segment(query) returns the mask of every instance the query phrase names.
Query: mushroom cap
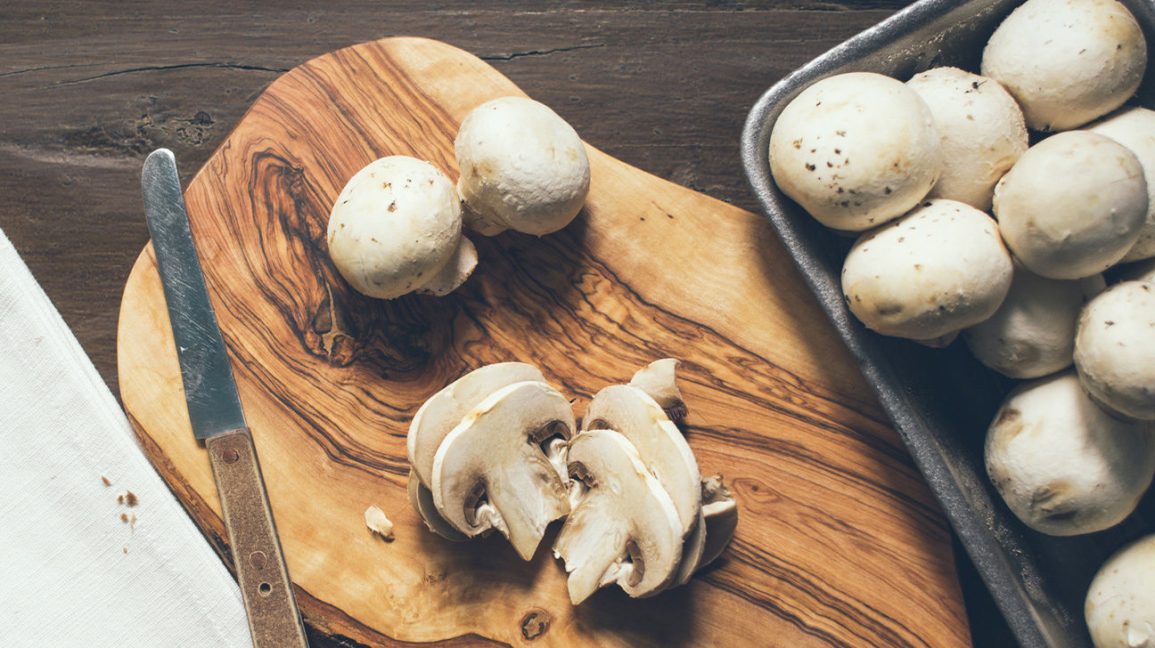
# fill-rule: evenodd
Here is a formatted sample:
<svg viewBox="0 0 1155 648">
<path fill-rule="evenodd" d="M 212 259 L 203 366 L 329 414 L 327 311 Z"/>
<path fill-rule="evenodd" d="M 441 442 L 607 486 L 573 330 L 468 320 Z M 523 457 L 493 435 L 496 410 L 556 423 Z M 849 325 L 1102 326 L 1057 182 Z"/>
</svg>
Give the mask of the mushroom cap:
<svg viewBox="0 0 1155 648">
<path fill-rule="evenodd" d="M 407 454 L 412 470 L 426 488 L 432 484 L 434 458 L 445 437 L 475 408 L 486 398 L 504 387 L 517 383 L 535 381 L 545 383 L 545 378 L 535 366 L 519 362 L 502 362 L 483 366 L 468 373 L 446 386 L 431 397 L 420 407 L 411 422 L 407 436 Z"/>
<path fill-rule="evenodd" d="M 579 604 L 600 587 L 617 582 L 631 597 L 645 597 L 656 593 L 674 580 L 683 549 L 681 527 L 672 501 L 657 479 L 646 469 L 638 452 L 624 436 L 611 430 L 585 430 L 572 440 L 568 454 L 571 476 L 586 483 L 586 491 L 567 519 L 554 545 L 554 554 L 565 561 L 571 602 Z"/>
<path fill-rule="evenodd" d="M 1085 131 L 1072 131 L 1051 136 L 1029 149 L 997 185 L 993 204 L 1000 231 L 1007 245 L 1028 269 L 1042 276 L 1057 279 L 1076 279 L 1099 273 L 1120 261 L 1136 241 L 1145 222 L 1147 210 L 1147 189 L 1141 165 L 1131 151 L 1105 136 Z"/>
<path fill-rule="evenodd" d="M 869 328 L 881 334 L 919 340 L 936 338 L 976 324 L 991 316 L 1002 302 L 1010 286 L 1013 272 L 1012 260 L 997 233 L 997 225 L 989 216 L 964 203 L 942 199 L 928 201 L 897 221 L 863 235 L 856 241 L 845 260 L 842 275 L 842 290 L 852 313 Z"/>
<path fill-rule="evenodd" d="M 431 491 L 421 483 L 415 472 L 411 468 L 408 479 L 407 490 L 411 506 L 419 515 L 428 529 L 432 532 L 442 537 L 455 542 L 465 541 L 469 538 L 458 531 L 447 522 L 436 509 Z"/>
<path fill-rule="evenodd" d="M 590 167 L 583 143 L 572 127 L 546 105 L 524 97 L 511 96 L 494 99 L 474 108 L 462 122 L 455 143 L 456 158 L 461 172 L 458 189 L 467 209 L 466 218 L 471 227 L 485 235 L 494 235 L 507 228 L 539 236 L 560 230 L 575 218 L 584 203 L 590 184 Z"/>
<path fill-rule="evenodd" d="M 1080 317 L 1075 343 L 1074 360 L 1080 378 L 1091 397 L 1106 408 L 1128 417 L 1143 420 L 1155 420 L 1155 285 L 1147 282 L 1131 281 L 1114 285 L 1094 299 L 1084 308 Z"/>
<path fill-rule="evenodd" d="M 375 160 L 355 174 L 340 192 L 330 215 L 327 231 L 329 253 L 338 270 L 354 289 L 370 297 L 392 299 L 419 289 L 440 272 L 455 254 L 460 243 L 462 223 L 460 203 L 452 183 L 444 174 L 427 162 L 404 156 L 392 156 Z"/>
<path fill-rule="evenodd" d="M 1155 111 L 1139 107 L 1129 107 L 1120 110 L 1089 126 L 1088 130 L 1106 136 L 1128 148 L 1136 157 L 1143 169 L 1148 195 L 1148 207 L 1145 224 L 1141 230 L 1137 241 L 1122 259 L 1123 263 L 1155 257 Z"/>
<path fill-rule="evenodd" d="M 906 85 L 923 99 L 931 111 L 941 142 L 943 164 L 941 177 L 926 197 L 958 200 L 984 211 L 990 210 L 995 184 L 1028 148 L 1028 135 L 1022 112 L 1012 96 L 996 81 L 954 67 L 941 67 L 928 70 L 913 77 Z"/>
<path fill-rule="evenodd" d="M 1100 567 L 1089 588 L 1085 601 L 1084 614 L 1094 645 L 1100 647 L 1150 648 L 1155 645 L 1155 555 L 1155 535 L 1149 535 L 1135 541 L 1116 552 Z"/>
<path fill-rule="evenodd" d="M 985 450 L 987 472 L 996 488 L 1014 514 L 1030 528 L 1049 535 L 1066 536 L 1095 532 L 1114 526 L 1132 512 L 1155 475 L 1155 436 L 1146 424 L 1113 418 L 1087 397 L 1072 370 L 1021 385 L 1006 398 L 988 431 Z"/>
<path fill-rule="evenodd" d="M 688 534 L 696 523 L 701 505 L 701 476 L 693 453 L 681 432 L 668 418 L 659 404 L 641 389 L 627 385 L 613 385 L 600 390 L 592 400 L 582 421 L 582 430 L 601 429 L 615 430 L 626 438 L 636 449 L 643 463 L 670 496 L 677 511 L 682 535 Z"/>
<path fill-rule="evenodd" d="M 467 536 L 474 537 L 492 528 L 505 535 L 523 560 L 531 559 L 549 523 L 570 512 L 565 482 L 538 443 L 558 432 L 568 440 L 575 426 L 569 400 L 546 384 L 538 382 L 523 382 L 504 387 L 483 400 L 445 438 L 434 457 L 432 489 L 435 507 L 449 524 Z"/>
<path fill-rule="evenodd" d="M 1146 65 L 1146 43 L 1139 25 L 1130 12 L 1117 0 L 1029 0 L 1013 11 L 994 32 L 983 52 L 981 73 L 1002 83 L 1019 103 L 1030 128 L 1043 131 L 1060 131 L 1078 127 L 1119 107 L 1135 93 L 1143 77 Z"/>
<path fill-rule="evenodd" d="M 915 92 L 897 80 L 876 73 L 850 73 L 827 77 L 809 86 L 786 106 L 773 125 L 769 149 L 771 172 L 778 187 L 822 224 L 835 229 L 858 232 L 880 225 L 905 213 L 923 199 L 940 176 L 942 165 L 939 137 L 929 108 Z"/>
<path fill-rule="evenodd" d="M 1012 378 L 1035 378 L 1059 371 L 1072 365 L 1077 321 L 1082 307 L 1107 286 L 1101 274 L 1078 280 L 1058 280 L 1041 277 L 1032 273 L 1020 264 L 1015 264 L 1014 276 L 1008 294 L 996 312 L 990 318 L 964 331 L 964 338 L 973 355 L 987 367 Z"/>
</svg>

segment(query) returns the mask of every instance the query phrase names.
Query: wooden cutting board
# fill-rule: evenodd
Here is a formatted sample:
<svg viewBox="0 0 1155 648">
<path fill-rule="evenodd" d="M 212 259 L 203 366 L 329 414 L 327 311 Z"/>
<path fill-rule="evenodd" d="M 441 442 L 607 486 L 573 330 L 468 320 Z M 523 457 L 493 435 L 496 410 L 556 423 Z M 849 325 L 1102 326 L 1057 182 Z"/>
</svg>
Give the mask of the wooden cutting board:
<svg viewBox="0 0 1155 648">
<path fill-rule="evenodd" d="M 464 287 L 447 298 L 412 296 L 385 303 L 352 293 L 326 257 L 325 231 L 329 208 L 347 178 L 372 159 L 398 153 L 426 159 L 456 178 L 453 143 L 459 121 L 479 102 L 522 91 L 480 59 L 440 42 L 402 37 L 359 45 L 317 58 L 284 75 L 269 87 L 187 188 L 186 199 L 197 244 L 264 470 L 269 495 L 304 615 L 316 632 L 371 645 L 447 640 L 456 646 L 481 642 L 566 646 L 965 645 L 969 640 L 946 524 L 901 444 L 881 416 L 858 372 L 762 218 L 639 171 L 590 148 L 592 187 L 586 209 L 564 232 L 539 239 L 512 233 L 477 241 L 480 267 Z M 685 587 L 647 600 L 630 600 L 617 590 L 603 591 L 576 609 L 567 600 L 564 570 L 548 549 L 555 527 L 531 563 L 523 563 L 499 536 L 458 545 L 429 534 L 407 503 L 405 435 L 411 417 L 426 398 L 466 371 L 494 361 L 520 360 L 536 364 L 583 411 L 593 393 L 666 355 L 682 359 L 680 381 L 689 409 L 687 436 L 705 474 L 724 473 L 738 500 L 741 518 L 735 539 L 721 560 Z M 209 463 L 190 431 L 163 295 L 150 246 L 141 253 L 125 288 L 119 324 L 119 380 L 124 404 L 151 460 L 226 561 L 230 561 Z M 375 503 L 396 522 L 396 541 L 388 544 L 367 531 L 361 515 Z M 659 126 L 638 115 L 638 128 Z"/>
</svg>

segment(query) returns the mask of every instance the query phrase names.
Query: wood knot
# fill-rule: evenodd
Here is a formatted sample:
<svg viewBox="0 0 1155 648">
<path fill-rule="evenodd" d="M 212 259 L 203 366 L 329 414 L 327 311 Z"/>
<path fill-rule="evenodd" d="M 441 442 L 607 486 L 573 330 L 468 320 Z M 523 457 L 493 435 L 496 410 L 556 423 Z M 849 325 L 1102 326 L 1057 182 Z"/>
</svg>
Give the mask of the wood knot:
<svg viewBox="0 0 1155 648">
<path fill-rule="evenodd" d="M 521 633 L 524 639 L 528 641 L 532 641 L 542 636 L 548 631 L 552 618 L 548 611 L 538 608 L 534 608 L 527 612 L 523 617 L 520 623 Z"/>
</svg>

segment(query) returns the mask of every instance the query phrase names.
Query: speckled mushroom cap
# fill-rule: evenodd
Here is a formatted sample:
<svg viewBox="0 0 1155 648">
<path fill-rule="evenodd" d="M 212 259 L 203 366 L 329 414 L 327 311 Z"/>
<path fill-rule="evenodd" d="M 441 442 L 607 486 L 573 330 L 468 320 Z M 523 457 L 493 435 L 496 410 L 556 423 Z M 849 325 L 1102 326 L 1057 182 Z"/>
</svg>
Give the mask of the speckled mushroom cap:
<svg viewBox="0 0 1155 648">
<path fill-rule="evenodd" d="M 1139 107 L 1131 107 L 1120 110 L 1089 126 L 1088 130 L 1106 136 L 1128 148 L 1136 157 L 1143 168 L 1148 194 L 1148 207 L 1146 221 L 1136 242 L 1123 258 L 1122 262 L 1128 262 L 1155 257 L 1155 111 Z"/>
<path fill-rule="evenodd" d="M 1094 299 L 1084 308 L 1079 321 L 1074 357 L 1080 378 L 1090 395 L 1102 405 L 1127 417 L 1145 420 L 1155 420 L 1155 285 L 1146 282 L 1130 281 L 1115 285 Z"/>
<path fill-rule="evenodd" d="M 394 298 L 421 288 L 430 281 L 453 260 L 461 241 L 462 224 L 460 203 L 452 183 L 444 174 L 427 162 L 404 156 L 392 156 L 379 159 L 369 164 L 352 177 L 338 196 L 330 216 L 327 231 L 329 253 L 339 272 L 359 292 L 375 298 Z"/>
<path fill-rule="evenodd" d="M 1146 43 L 1137 21 L 1123 5 L 1115 0 L 1028 0 L 1014 11 L 995 31 L 983 52 L 981 73 L 1002 83 L 1021 105 L 1029 128 L 1043 131 L 1058 131 L 1076 128 L 1117 108 L 1135 93 L 1143 77 L 1146 65 Z"/>
<path fill-rule="evenodd" d="M 913 77 L 907 85 L 923 99 L 931 110 L 941 141 L 943 164 L 942 175 L 927 197 L 958 200 L 984 211 L 990 210 L 995 184 L 1028 148 L 1028 133 L 1021 110 L 1011 95 L 996 81 L 954 67 L 942 67 L 928 70 Z"/>
<path fill-rule="evenodd" d="M 1099 273 L 1118 262 L 1137 240 L 1147 214 L 1147 191 L 1142 167 L 1131 151 L 1105 136 L 1085 131 L 1072 131 L 1048 137 L 1029 149 L 997 185 L 993 204 L 1001 233 L 1008 246 L 1027 268 L 1039 275 L 1057 279 L 1076 279 Z"/>
<path fill-rule="evenodd" d="M 1090 586 L 1085 601 L 1084 614 L 1094 645 L 1098 647 L 1150 648 L 1155 645 L 1155 555 L 1155 535 L 1148 535 L 1124 547 L 1111 556 L 1099 569 Z"/>
<path fill-rule="evenodd" d="M 898 220 L 860 237 L 847 256 L 842 273 L 842 288 L 850 309 L 867 327 L 882 334 L 919 340 L 935 338 L 979 323 L 992 315 L 1006 296 L 1012 280 L 1013 266 L 1011 258 L 998 235 L 996 223 L 986 214 L 961 202 L 939 199 L 929 201 Z"/>
<path fill-rule="evenodd" d="M 990 426 L 985 445 L 985 465 L 993 484 L 1014 514 L 1030 528 L 1049 535 L 1066 536 L 1096 532 L 1118 524 L 1133 511 L 1155 475 L 1155 436 L 1146 424 L 1114 418 L 1087 397 L 1073 371 L 1066 371 L 1022 385 L 1007 396 Z"/>
<path fill-rule="evenodd" d="M 923 199 L 940 176 L 942 164 L 938 134 L 929 108 L 915 92 L 897 80 L 873 73 L 849 73 L 829 77 L 812 84 L 787 105 L 773 125 L 769 149 L 771 171 L 778 188 L 826 226 L 840 230 L 859 232 L 886 223 L 913 208 Z"/>
</svg>

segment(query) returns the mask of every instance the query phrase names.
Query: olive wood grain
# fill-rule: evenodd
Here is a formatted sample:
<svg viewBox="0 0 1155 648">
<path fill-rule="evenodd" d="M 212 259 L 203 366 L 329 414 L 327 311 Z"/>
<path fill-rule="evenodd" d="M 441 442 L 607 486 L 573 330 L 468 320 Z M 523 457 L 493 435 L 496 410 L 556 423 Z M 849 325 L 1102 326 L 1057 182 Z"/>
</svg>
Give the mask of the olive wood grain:
<svg viewBox="0 0 1155 648">
<path fill-rule="evenodd" d="M 590 147 L 593 188 L 583 213 L 565 231 L 539 239 L 515 234 L 475 239 L 481 261 L 474 277 L 450 297 L 410 296 L 387 303 L 360 297 L 343 282 L 325 255 L 328 208 L 348 177 L 376 157 L 399 153 L 424 158 L 456 177 L 452 142 L 463 115 L 486 99 L 522 92 L 483 61 L 438 41 L 401 38 L 367 43 L 321 56 L 272 83 L 189 185 L 185 197 L 211 296 L 229 349 L 302 612 L 314 630 L 369 645 L 440 641 L 571 646 L 966 645 L 968 637 L 945 521 L 898 439 L 882 420 L 852 361 L 760 217 L 628 167 Z M 607 384 L 627 381 L 636 368 L 666 355 L 681 358 L 680 383 L 690 410 L 685 427 L 704 474 L 725 473 L 742 516 L 733 542 L 720 561 L 682 588 L 636 602 L 611 589 L 574 608 L 567 600 L 564 570 L 550 553 L 552 530 L 532 562 L 523 564 L 500 536 L 458 545 L 430 535 L 407 503 L 405 430 L 420 404 L 449 381 L 482 364 L 513 359 L 534 363 L 583 411 L 593 393 Z M 146 451 L 212 542 L 222 545 L 220 510 L 206 456 L 196 446 L 183 411 L 180 378 L 151 248 L 144 249 L 127 283 L 121 308 L 118 351 L 121 395 Z M 387 544 L 366 529 L 361 514 L 376 503 L 395 521 L 396 541 Z"/>
</svg>

